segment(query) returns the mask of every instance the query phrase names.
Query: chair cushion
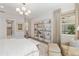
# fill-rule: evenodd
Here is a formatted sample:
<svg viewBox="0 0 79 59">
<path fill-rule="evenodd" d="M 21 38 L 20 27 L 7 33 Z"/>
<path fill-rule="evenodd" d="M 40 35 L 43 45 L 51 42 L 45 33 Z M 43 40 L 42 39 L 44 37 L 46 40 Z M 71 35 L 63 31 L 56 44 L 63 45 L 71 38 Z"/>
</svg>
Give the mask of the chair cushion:
<svg viewBox="0 0 79 59">
<path fill-rule="evenodd" d="M 79 48 L 75 47 L 70 47 L 68 51 L 68 55 L 71 56 L 79 56 Z"/>
<path fill-rule="evenodd" d="M 79 56 L 79 48 L 75 47 L 73 47 L 65 45 L 61 45 L 63 54 L 66 56 Z"/>
<path fill-rule="evenodd" d="M 69 46 L 65 45 L 62 44 L 62 46 L 61 44 L 62 52 L 66 57 L 68 54 Z"/>
<path fill-rule="evenodd" d="M 58 45 L 53 43 L 49 43 L 51 44 L 48 44 L 49 50 L 48 54 L 49 52 L 49 56 L 60 56 L 61 55 L 61 51 Z"/>
<path fill-rule="evenodd" d="M 49 51 L 56 52 L 61 52 L 59 46 L 56 44 L 50 43 L 49 46 Z"/>
</svg>

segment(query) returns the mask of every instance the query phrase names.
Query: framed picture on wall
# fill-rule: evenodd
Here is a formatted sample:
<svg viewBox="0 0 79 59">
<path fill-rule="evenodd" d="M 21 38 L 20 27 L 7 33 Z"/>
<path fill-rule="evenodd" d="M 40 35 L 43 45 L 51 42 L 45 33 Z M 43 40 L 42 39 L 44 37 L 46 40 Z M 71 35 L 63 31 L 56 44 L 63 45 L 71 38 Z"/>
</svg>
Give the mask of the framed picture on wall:
<svg viewBox="0 0 79 59">
<path fill-rule="evenodd" d="M 23 25 L 22 24 L 18 24 L 18 30 L 23 30 Z"/>
</svg>

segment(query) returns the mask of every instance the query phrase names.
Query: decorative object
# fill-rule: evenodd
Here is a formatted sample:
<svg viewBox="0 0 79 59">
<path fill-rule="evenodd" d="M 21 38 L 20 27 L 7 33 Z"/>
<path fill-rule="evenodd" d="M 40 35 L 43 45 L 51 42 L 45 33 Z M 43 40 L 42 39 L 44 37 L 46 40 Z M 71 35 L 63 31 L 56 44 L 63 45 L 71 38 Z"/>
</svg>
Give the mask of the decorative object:
<svg viewBox="0 0 79 59">
<path fill-rule="evenodd" d="M 73 25 L 69 25 L 68 28 L 68 34 L 75 34 L 75 26 Z"/>
<path fill-rule="evenodd" d="M 23 28 L 22 24 L 18 24 L 18 30 L 21 30 L 19 31 L 23 30 Z"/>
</svg>

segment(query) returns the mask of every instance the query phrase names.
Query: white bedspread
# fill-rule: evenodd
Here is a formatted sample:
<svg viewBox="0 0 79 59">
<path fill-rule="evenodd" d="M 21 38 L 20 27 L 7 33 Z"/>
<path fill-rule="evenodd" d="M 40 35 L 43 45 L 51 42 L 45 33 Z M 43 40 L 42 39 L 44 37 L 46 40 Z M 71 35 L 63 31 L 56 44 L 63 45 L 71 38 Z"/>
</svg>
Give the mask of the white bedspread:
<svg viewBox="0 0 79 59">
<path fill-rule="evenodd" d="M 33 42 L 28 39 L 24 40 L 26 39 L 3 39 L 5 40 L 0 40 L 0 56 L 38 56 L 39 54 L 38 48 L 36 46 Z"/>
</svg>

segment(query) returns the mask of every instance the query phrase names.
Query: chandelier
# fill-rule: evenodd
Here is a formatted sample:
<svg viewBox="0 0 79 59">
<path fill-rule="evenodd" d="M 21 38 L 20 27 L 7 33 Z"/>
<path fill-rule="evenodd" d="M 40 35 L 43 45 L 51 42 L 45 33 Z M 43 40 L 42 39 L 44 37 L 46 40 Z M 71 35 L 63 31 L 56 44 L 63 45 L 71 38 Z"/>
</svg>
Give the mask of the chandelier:
<svg viewBox="0 0 79 59">
<path fill-rule="evenodd" d="M 27 9 L 26 8 L 26 4 L 25 3 L 21 3 L 24 5 L 20 8 L 16 8 L 16 10 L 19 14 L 29 16 L 27 15 L 31 14 L 31 10 Z"/>
</svg>

